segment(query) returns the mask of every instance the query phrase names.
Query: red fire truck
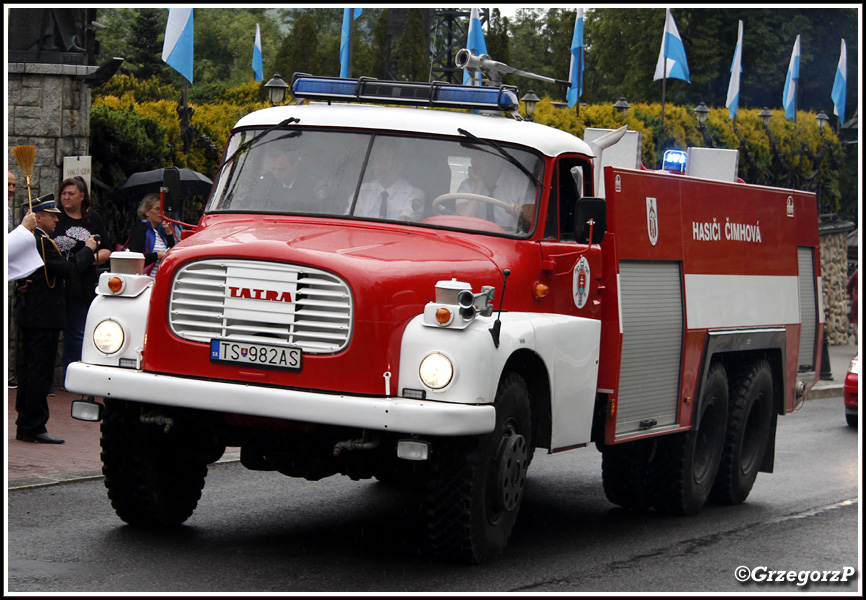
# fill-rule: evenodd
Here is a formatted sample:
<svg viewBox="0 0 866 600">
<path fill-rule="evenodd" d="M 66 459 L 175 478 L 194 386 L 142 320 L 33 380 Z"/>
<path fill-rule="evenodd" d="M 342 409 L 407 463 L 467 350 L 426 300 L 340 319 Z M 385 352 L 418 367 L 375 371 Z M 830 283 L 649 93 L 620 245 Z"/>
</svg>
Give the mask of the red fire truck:
<svg viewBox="0 0 866 600">
<path fill-rule="evenodd" d="M 110 500 L 120 519 L 134 525 L 179 525 L 191 516 L 200 497 L 209 465 L 235 446 L 245 467 L 314 480 L 337 474 L 411 484 L 424 496 L 424 518 L 433 552 L 474 564 L 501 554 L 515 523 L 535 450 L 555 453 L 594 444 L 603 456 L 602 480 L 606 496 L 620 507 L 695 514 L 709 500 L 735 504 L 746 500 L 759 471 L 772 472 L 777 417 L 793 410 L 811 383 L 823 329 L 815 195 L 808 193 L 601 164 L 602 152 L 624 134 L 623 128 L 589 144 L 571 134 L 519 118 L 517 89 L 295 76 L 291 92 L 308 103 L 268 108 L 243 117 L 231 133 L 203 216 L 160 263 L 155 279 L 141 274 L 142 254 L 115 253 L 88 314 L 83 359 L 68 368 L 66 389 L 86 396 L 72 408 L 76 418 L 101 422 L 103 470 Z"/>
</svg>

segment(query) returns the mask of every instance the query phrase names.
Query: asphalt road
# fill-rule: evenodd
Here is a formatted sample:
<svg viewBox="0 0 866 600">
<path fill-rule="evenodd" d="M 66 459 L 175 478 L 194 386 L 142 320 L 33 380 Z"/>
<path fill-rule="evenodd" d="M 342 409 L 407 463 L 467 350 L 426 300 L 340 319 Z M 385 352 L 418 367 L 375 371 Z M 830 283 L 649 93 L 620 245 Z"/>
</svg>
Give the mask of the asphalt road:
<svg viewBox="0 0 866 600">
<path fill-rule="evenodd" d="M 8 492 L 7 592 L 53 593 L 266 592 L 287 594 L 317 592 L 487 593 L 706 592 L 737 593 L 859 592 L 862 588 L 860 542 L 860 443 L 858 430 L 845 426 L 841 397 L 807 401 L 802 409 L 779 420 L 775 474 L 760 474 L 747 503 L 733 507 L 711 506 L 695 517 L 678 518 L 625 512 L 606 502 L 601 488 L 600 455 L 593 447 L 554 455 L 535 455 L 519 520 L 504 557 L 492 564 L 474 567 L 452 564 L 427 556 L 416 499 L 410 492 L 372 481 L 355 482 L 338 476 L 314 483 L 272 473 L 249 472 L 236 462 L 212 466 L 199 508 L 185 526 L 172 532 L 138 531 L 123 524 L 112 512 L 100 479 L 44 487 L 13 489 Z M 793 581 L 767 582 L 770 571 L 793 571 Z M 832 578 L 834 571 L 849 581 L 797 583 L 800 577 Z M 750 581 L 738 583 L 737 568 L 746 566 Z"/>
</svg>

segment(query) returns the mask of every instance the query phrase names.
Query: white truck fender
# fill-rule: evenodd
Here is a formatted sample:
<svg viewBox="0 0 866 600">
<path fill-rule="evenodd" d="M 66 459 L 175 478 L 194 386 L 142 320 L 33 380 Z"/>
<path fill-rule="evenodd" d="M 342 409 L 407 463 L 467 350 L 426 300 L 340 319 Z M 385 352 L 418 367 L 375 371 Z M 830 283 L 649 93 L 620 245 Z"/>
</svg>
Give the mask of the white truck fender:
<svg viewBox="0 0 866 600">
<path fill-rule="evenodd" d="M 112 366 L 121 366 L 121 359 L 127 367 L 140 368 L 152 288 L 152 279 L 146 275 L 123 275 L 128 281 L 130 292 L 122 292 L 116 296 L 105 292 L 103 279 L 112 275 L 104 272 L 100 277 L 100 284 L 97 289 L 97 296 L 90 305 L 85 326 L 81 361 L 90 364 Z M 93 333 L 96 327 L 105 320 L 115 321 L 123 330 L 123 343 L 118 351 L 109 355 L 97 349 L 93 340 Z"/>
<path fill-rule="evenodd" d="M 508 359 L 519 350 L 526 349 L 536 354 L 545 365 L 551 390 L 552 449 L 588 443 L 590 438 L 597 380 L 601 325 L 599 321 L 564 315 L 510 312 L 501 314 L 500 346 L 495 348 L 490 332 L 496 317 L 478 317 L 464 330 L 424 326 L 420 315 L 411 321 L 403 332 L 397 394 L 403 396 L 403 390 L 423 390 L 430 401 L 472 404 L 485 404 L 494 402 L 497 386 Z M 450 382 L 439 390 L 431 389 L 422 382 L 419 372 L 421 361 L 434 351 L 444 355 L 453 364 L 454 374 Z"/>
</svg>

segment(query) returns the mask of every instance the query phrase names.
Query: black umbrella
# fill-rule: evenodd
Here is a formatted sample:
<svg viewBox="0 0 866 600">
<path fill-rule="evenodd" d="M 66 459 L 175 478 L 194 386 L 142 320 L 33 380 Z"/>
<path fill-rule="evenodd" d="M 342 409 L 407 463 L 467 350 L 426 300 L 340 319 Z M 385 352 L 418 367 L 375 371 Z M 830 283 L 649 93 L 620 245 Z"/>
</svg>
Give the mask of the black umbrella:
<svg viewBox="0 0 866 600">
<path fill-rule="evenodd" d="M 139 200 L 148 193 L 158 193 L 163 184 L 164 168 L 136 173 L 132 175 L 115 188 L 115 192 L 125 198 Z M 187 168 L 179 168 L 180 178 L 180 197 L 199 196 L 205 196 L 209 194 L 213 181 L 201 173 Z"/>
</svg>

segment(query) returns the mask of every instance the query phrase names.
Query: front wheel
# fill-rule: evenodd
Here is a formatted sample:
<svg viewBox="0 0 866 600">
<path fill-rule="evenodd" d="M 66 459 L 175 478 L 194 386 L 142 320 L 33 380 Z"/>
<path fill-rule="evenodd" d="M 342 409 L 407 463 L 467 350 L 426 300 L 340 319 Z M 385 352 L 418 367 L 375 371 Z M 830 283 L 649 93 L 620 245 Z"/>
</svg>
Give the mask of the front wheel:
<svg viewBox="0 0 866 600">
<path fill-rule="evenodd" d="M 434 455 L 427 497 L 427 523 L 429 536 L 434 553 L 472 564 L 488 562 L 501 554 L 513 529 L 524 493 L 527 468 L 532 456 L 531 421 L 529 393 L 524 378 L 512 373 L 502 378 L 496 396 L 496 426 L 493 432 L 482 437 L 447 441 Z"/>
<path fill-rule="evenodd" d="M 142 404 L 106 398 L 105 416 L 101 428 L 101 453 L 105 483 L 112 506 L 119 517 L 130 525 L 171 527 L 180 525 L 191 516 L 201 495 L 207 472 L 207 461 L 197 456 L 194 442 L 201 434 L 191 426 L 179 426 L 166 432 L 163 426 L 141 423 Z"/>
</svg>

